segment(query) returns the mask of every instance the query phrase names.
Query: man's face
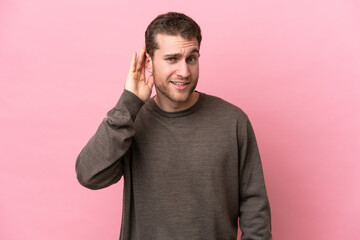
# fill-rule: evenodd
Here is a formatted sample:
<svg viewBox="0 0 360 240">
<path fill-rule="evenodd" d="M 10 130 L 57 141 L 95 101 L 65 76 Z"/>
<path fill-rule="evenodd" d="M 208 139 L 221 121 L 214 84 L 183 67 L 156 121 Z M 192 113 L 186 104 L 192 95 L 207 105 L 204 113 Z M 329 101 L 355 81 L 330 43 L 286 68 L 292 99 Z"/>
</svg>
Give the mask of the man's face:
<svg viewBox="0 0 360 240">
<path fill-rule="evenodd" d="M 199 49 L 198 42 L 196 38 L 189 40 L 184 39 L 180 35 L 174 36 L 163 34 L 157 34 L 156 39 L 159 49 L 155 50 L 152 59 L 152 73 L 154 77 L 155 85 L 157 92 L 157 97 L 163 104 L 178 105 L 178 106 L 186 104 L 193 100 L 193 93 L 198 81 L 199 73 Z"/>
</svg>

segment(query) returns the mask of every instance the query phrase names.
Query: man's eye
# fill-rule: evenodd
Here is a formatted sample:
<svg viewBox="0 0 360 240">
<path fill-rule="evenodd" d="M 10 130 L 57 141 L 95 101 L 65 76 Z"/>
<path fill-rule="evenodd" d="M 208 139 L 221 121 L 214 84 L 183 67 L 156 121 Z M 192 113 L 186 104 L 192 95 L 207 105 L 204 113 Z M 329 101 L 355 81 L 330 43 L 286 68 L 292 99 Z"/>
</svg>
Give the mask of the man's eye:
<svg viewBox="0 0 360 240">
<path fill-rule="evenodd" d="M 195 62 L 197 60 L 196 57 L 189 57 L 188 60 L 188 62 Z"/>
<path fill-rule="evenodd" d="M 165 59 L 170 62 L 171 62 L 175 60 L 177 60 L 173 57 L 169 57 Z"/>
</svg>

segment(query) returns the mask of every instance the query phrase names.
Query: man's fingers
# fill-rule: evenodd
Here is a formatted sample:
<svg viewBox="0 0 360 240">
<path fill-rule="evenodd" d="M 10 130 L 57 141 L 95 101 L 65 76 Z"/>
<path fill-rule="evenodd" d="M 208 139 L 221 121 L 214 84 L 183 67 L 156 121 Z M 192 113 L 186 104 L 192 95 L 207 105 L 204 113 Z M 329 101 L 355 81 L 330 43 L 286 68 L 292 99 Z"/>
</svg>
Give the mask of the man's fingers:
<svg viewBox="0 0 360 240">
<path fill-rule="evenodd" d="M 145 48 L 143 47 L 140 51 L 138 57 L 136 65 L 136 71 L 137 71 L 141 72 L 144 67 L 144 62 L 145 56 L 144 58 L 145 52 Z"/>
<path fill-rule="evenodd" d="M 145 79 L 145 57 L 144 59 L 141 70 L 141 77 L 142 75 Z"/>
<path fill-rule="evenodd" d="M 136 70 L 136 57 L 137 53 L 135 52 L 133 52 L 131 61 L 130 66 L 129 72 L 135 72 Z"/>
</svg>

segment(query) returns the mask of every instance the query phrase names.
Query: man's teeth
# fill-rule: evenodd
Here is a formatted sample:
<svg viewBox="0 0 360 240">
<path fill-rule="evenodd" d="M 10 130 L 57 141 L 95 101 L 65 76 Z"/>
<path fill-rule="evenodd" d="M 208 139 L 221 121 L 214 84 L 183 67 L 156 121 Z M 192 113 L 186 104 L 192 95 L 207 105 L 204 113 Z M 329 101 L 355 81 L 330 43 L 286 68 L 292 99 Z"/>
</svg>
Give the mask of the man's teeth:
<svg viewBox="0 0 360 240">
<path fill-rule="evenodd" d="M 174 82 L 172 83 L 178 86 L 182 86 L 187 84 L 188 83 L 184 83 Z"/>
</svg>

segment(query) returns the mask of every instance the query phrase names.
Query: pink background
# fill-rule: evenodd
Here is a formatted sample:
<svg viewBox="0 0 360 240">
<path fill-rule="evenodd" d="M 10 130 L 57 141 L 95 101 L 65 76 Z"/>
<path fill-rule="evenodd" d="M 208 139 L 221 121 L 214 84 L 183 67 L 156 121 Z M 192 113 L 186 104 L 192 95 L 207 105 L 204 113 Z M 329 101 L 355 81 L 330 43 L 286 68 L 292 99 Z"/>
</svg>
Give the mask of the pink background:
<svg viewBox="0 0 360 240">
<path fill-rule="evenodd" d="M 203 29 L 203 43 L 201 47 L 201 69 L 198 90 L 221 97 L 243 108 L 252 120 L 260 147 L 272 212 L 274 239 L 360 240 L 360 127 L 359 98 L 360 86 L 360 2 L 356 0 L 282 0 L 212 1 L 94 1 L 0 0 L 0 153 L 0 239 L 118 239 L 121 220 L 122 182 L 103 190 L 93 191 L 81 187 L 77 182 L 74 168 L 77 155 L 95 131 L 108 110 L 113 107 L 122 91 L 132 51 L 137 50 L 144 44 L 144 32 L 149 22 L 157 15 L 171 10 L 183 12 L 193 17 Z"/>
</svg>

